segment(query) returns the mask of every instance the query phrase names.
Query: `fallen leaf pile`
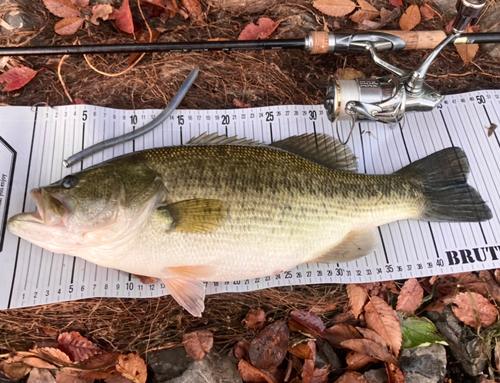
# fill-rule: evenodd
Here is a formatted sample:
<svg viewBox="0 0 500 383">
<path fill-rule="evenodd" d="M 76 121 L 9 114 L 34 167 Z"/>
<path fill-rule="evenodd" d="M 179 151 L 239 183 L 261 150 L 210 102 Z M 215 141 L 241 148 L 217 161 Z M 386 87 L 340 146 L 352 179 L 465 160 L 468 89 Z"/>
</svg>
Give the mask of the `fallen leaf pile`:
<svg viewBox="0 0 500 383">
<path fill-rule="evenodd" d="M 135 31 L 135 26 L 130 7 L 129 0 L 124 0 L 118 9 L 109 4 L 99 4 L 92 6 L 89 5 L 89 0 L 43 0 L 46 7 L 53 15 L 63 18 L 55 26 L 55 33 L 62 35 L 71 35 L 75 33 L 87 22 L 95 25 L 99 25 L 100 21 L 112 20 L 119 31 L 132 35 Z M 158 16 L 164 23 L 179 14 L 185 19 L 190 17 L 196 19 L 202 16 L 202 10 L 198 0 L 182 0 L 180 5 L 174 0 L 141 0 L 141 8 L 144 7 L 144 12 L 145 18 Z"/>
<path fill-rule="evenodd" d="M 18 380 L 28 375 L 28 382 L 61 383 L 92 383 L 96 380 L 104 380 L 108 383 L 145 383 L 147 378 L 147 366 L 143 359 L 138 355 L 132 353 L 125 355 L 117 353 L 109 353 L 103 350 L 97 345 L 82 336 L 77 332 L 61 333 L 54 344 L 35 346 L 28 351 L 13 352 L 5 357 L 7 358 L 0 362 L 0 371 L 7 377 L 13 380 Z"/>
<path fill-rule="evenodd" d="M 430 320 L 420 315 L 429 310 L 441 310 L 449 304 L 457 318 L 468 326 L 477 327 L 491 326 L 497 321 L 498 309 L 488 300 L 500 298 L 500 288 L 489 272 L 457 274 L 438 277 L 407 280 L 400 289 L 392 282 L 382 282 L 347 285 L 349 301 L 343 312 L 333 318 L 333 326 L 327 327 L 322 319 L 315 313 L 306 311 L 291 311 L 286 321 L 268 321 L 262 308 L 250 310 L 242 323 L 246 329 L 257 330 L 264 326 L 253 338 L 240 340 L 234 347 L 231 355 L 238 359 L 238 369 L 244 381 L 250 383 L 266 382 L 271 383 L 293 382 L 320 383 L 334 382 L 338 383 L 369 382 L 363 374 L 369 370 L 384 367 L 390 382 L 401 383 L 406 382 L 404 373 L 399 366 L 398 358 L 402 349 L 429 346 L 436 343 L 448 345 Z M 496 357 L 500 360 L 500 345 Z"/>
</svg>

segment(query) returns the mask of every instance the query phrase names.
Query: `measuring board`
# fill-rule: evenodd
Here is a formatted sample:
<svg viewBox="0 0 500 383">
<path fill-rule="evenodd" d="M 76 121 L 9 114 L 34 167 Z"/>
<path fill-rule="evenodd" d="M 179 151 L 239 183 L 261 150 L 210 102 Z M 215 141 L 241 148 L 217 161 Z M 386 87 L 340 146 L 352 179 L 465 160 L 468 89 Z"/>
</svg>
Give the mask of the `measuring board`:
<svg viewBox="0 0 500 383">
<path fill-rule="evenodd" d="M 52 183 L 69 174 L 119 155 L 148 148 L 183 144 L 204 132 L 251 138 L 268 143 L 303 133 L 324 133 L 336 137 L 336 128 L 327 118 L 323 106 L 282 106 L 229 110 L 177 110 L 160 127 L 135 140 L 100 152 L 68 169 L 62 166 L 63 159 L 97 142 L 126 133 L 151 121 L 160 110 L 120 110 L 84 105 L 54 107 L 0 107 L 0 279 L 0 309 L 22 307 L 92 297 L 156 297 L 169 293 L 162 282 L 146 285 L 126 272 L 99 267 L 82 259 L 46 251 L 14 236 L 6 230 L 6 218 L 24 211 L 35 211 L 35 204 L 29 193 L 30 189 Z M 432 223 L 413 221 L 399 221 L 379 228 L 380 242 L 373 254 L 349 263 L 306 264 L 276 275 L 239 281 L 207 282 L 207 293 L 240 292 L 277 286 L 322 283 L 349 283 L 399 279 L 495 268 L 500 267 L 500 143 L 496 132 L 489 137 L 487 127 L 500 122 L 500 92 L 491 90 L 448 96 L 433 112 L 408 114 L 404 125 L 392 129 L 386 125 L 365 122 L 357 124 L 348 144 L 358 158 L 359 172 L 371 174 L 391 173 L 420 158 L 452 145 L 462 147 L 468 156 L 471 170 L 468 182 L 479 191 L 493 212 L 493 220 L 481 223 Z M 339 133 L 347 137 L 351 123 L 339 123 Z"/>
</svg>

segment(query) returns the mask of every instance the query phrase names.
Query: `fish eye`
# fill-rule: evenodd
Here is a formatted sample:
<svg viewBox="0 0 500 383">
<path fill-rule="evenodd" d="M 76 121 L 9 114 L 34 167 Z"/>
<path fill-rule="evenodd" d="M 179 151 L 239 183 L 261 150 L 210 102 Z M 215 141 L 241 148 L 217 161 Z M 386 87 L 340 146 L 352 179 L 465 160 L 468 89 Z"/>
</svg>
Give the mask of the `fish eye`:
<svg viewBox="0 0 500 383">
<path fill-rule="evenodd" d="M 70 189 L 76 186 L 78 182 L 78 180 L 76 176 L 72 175 L 67 175 L 69 176 L 64 177 L 62 181 L 62 187 L 66 189 Z"/>
</svg>

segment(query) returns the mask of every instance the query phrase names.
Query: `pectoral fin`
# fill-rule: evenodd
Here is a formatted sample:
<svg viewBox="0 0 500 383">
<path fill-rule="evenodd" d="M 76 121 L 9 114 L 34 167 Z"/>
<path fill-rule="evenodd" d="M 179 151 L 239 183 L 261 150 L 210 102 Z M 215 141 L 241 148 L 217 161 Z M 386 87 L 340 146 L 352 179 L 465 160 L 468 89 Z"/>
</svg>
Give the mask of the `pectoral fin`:
<svg viewBox="0 0 500 383">
<path fill-rule="evenodd" d="M 192 315 L 196 317 L 201 317 L 205 307 L 204 303 L 205 295 L 205 285 L 200 280 L 184 277 L 186 278 L 172 278 L 162 279 L 173 298 L 185 309 Z"/>
<path fill-rule="evenodd" d="M 167 216 L 170 227 L 166 229 L 172 231 L 191 233 L 205 233 L 216 229 L 225 221 L 228 213 L 227 205 L 224 201 L 212 199 L 192 199 L 190 200 L 185 200 L 161 206 L 158 209 L 159 212 Z"/>
<path fill-rule="evenodd" d="M 364 229 L 351 231 L 345 236 L 342 242 L 327 251 L 326 253 L 315 259 L 311 262 L 325 263 L 336 262 L 346 262 L 360 258 L 369 254 L 374 250 L 379 240 L 379 236 L 376 227 L 370 227 Z"/>
</svg>

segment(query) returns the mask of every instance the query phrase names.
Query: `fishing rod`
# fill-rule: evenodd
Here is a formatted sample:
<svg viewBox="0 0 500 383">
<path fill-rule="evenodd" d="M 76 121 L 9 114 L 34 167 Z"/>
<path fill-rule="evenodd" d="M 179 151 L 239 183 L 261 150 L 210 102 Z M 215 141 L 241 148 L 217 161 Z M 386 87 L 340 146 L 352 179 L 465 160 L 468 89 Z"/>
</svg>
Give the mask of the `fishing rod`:
<svg viewBox="0 0 500 383">
<path fill-rule="evenodd" d="M 335 52 L 366 52 L 370 54 L 375 63 L 393 75 L 384 77 L 349 80 L 332 79 L 328 84 L 324 104 L 329 120 L 333 122 L 351 120 L 351 133 L 357 120 L 365 120 L 391 124 L 399 123 L 407 112 L 433 110 L 444 97 L 425 82 L 425 77 L 431 64 L 445 46 L 451 43 L 458 44 L 500 43 L 500 33 L 463 33 L 471 21 L 477 19 L 486 4 L 486 0 L 458 0 L 456 5 L 457 13 L 452 29 L 453 33 L 447 36 L 444 31 L 382 31 L 356 33 L 312 32 L 306 37 L 301 39 L 270 40 L 186 42 L 116 45 L 83 45 L 73 46 L 0 48 L 0 56 L 9 55 L 43 55 L 111 53 L 162 52 L 186 52 L 295 49 L 300 49 L 316 54 Z M 196 68 L 190 75 L 175 97 L 176 102 L 171 103 L 161 115 L 138 131 L 93 146 L 63 162 L 66 167 L 106 147 L 125 142 L 149 131 L 160 125 L 176 107 L 187 92 L 194 81 L 198 72 Z M 415 70 L 408 72 L 381 59 L 377 53 L 414 49 L 433 49 L 427 59 Z"/>
</svg>

